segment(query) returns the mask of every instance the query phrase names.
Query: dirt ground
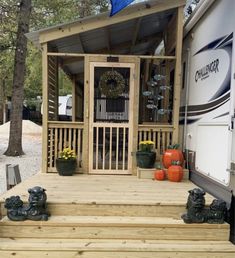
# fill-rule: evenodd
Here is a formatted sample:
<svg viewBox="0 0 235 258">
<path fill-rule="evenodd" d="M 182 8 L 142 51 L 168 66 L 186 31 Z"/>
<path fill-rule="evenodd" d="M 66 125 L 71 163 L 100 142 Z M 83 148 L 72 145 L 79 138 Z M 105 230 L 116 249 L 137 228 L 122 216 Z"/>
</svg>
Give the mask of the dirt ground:
<svg viewBox="0 0 235 258">
<path fill-rule="evenodd" d="M 23 128 L 23 150 L 25 154 L 21 156 L 15 157 L 8 157 L 2 154 L 6 151 L 8 144 L 9 131 L 6 125 L 0 125 L 0 194 L 6 191 L 6 164 L 18 164 L 20 172 L 21 178 L 23 180 L 39 172 L 41 168 L 41 156 L 42 142 L 40 130 L 39 126 L 32 123 L 29 121 L 23 124 L 27 129 L 27 133 Z M 5 127 L 3 131 L 3 126 Z M 31 127 L 31 130 L 28 129 Z"/>
</svg>

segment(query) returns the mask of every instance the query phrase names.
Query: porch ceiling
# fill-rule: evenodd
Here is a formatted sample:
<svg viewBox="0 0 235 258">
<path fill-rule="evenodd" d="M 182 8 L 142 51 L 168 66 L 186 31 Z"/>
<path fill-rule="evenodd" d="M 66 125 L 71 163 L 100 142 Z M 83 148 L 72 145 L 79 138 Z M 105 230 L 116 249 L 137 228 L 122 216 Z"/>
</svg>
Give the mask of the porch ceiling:
<svg viewBox="0 0 235 258">
<path fill-rule="evenodd" d="M 77 34 L 67 37 L 54 40 L 49 43 L 52 48 L 59 52 L 70 53 L 91 53 L 124 54 L 152 54 L 154 45 L 162 39 L 162 35 L 168 22 L 176 10 L 172 9 L 163 12 L 150 15 L 141 18 L 137 18 L 123 22 L 92 30 Z"/>
<path fill-rule="evenodd" d="M 184 0 L 151 0 L 131 5 L 113 17 L 109 17 L 109 12 L 77 20 L 73 22 L 62 24 L 26 34 L 27 37 L 36 45 L 40 47 L 40 44 L 47 42 L 49 52 L 73 53 L 95 54 L 138 55 L 154 55 L 155 50 L 159 44 L 163 39 L 163 34 L 168 24 L 172 17 L 176 12 L 178 7 L 185 4 Z M 61 57 L 62 68 L 72 75 L 76 74 L 83 73 L 83 60 L 74 58 Z"/>
<path fill-rule="evenodd" d="M 68 53 L 102 54 L 131 55 L 154 55 L 154 51 L 163 39 L 163 33 L 169 21 L 175 13 L 175 9 L 171 9 L 166 11 L 149 15 L 141 18 L 137 18 L 120 23 L 114 24 L 67 37 L 54 40 L 49 42 L 49 46 L 57 52 Z M 73 75 L 83 73 L 83 59 L 75 58 L 61 57 L 63 65 L 69 73 Z"/>
</svg>

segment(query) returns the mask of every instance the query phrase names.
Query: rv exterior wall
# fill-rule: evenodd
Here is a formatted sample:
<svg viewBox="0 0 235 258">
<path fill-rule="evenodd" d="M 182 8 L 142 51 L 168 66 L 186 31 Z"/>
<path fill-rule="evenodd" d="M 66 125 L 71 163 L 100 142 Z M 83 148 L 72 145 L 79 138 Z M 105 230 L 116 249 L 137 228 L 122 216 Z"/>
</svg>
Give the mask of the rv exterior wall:
<svg viewBox="0 0 235 258">
<path fill-rule="evenodd" d="M 213 180 L 225 186 L 230 186 L 230 174 L 227 169 L 230 168 L 230 164 L 235 161 L 234 142 L 234 130 L 231 130 L 231 118 L 234 114 L 234 81 L 233 77 L 235 64 L 233 38 L 235 27 L 235 18 L 234 14 L 235 4 L 235 0 L 228 0 L 224 1 L 215 1 L 207 11 L 206 15 L 203 15 L 188 34 L 184 41 L 184 52 L 183 62 L 186 62 L 186 70 L 189 69 L 188 85 L 185 86 L 182 92 L 181 111 L 181 123 L 185 118 L 184 113 L 186 103 L 187 105 L 187 121 L 185 145 L 187 150 L 192 151 L 195 155 L 195 170 Z M 187 61 L 187 49 L 190 49 L 190 57 Z M 187 104 L 185 96 L 188 87 L 188 102 Z"/>
</svg>

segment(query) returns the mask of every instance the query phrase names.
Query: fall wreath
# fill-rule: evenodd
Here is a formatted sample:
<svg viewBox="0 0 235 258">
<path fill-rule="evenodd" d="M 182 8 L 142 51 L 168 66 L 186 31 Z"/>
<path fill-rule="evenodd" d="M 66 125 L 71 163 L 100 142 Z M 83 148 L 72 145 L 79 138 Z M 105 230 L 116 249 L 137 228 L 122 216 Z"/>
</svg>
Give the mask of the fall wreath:
<svg viewBox="0 0 235 258">
<path fill-rule="evenodd" d="M 100 77 L 99 86 L 100 90 L 102 94 L 109 98 L 116 98 L 121 94 L 122 94 L 125 88 L 125 81 L 123 77 L 119 72 L 115 71 L 107 71 Z"/>
</svg>

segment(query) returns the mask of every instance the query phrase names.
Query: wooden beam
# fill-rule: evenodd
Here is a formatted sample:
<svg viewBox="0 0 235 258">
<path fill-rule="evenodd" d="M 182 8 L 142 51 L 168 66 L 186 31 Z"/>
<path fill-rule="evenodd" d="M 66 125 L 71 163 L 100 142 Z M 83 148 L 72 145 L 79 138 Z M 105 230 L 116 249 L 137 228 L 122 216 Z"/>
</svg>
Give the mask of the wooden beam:
<svg viewBox="0 0 235 258">
<path fill-rule="evenodd" d="M 177 22 L 176 29 L 177 27 L 176 36 L 176 50 L 175 48 L 176 56 L 175 74 L 174 79 L 174 89 L 173 110 L 173 124 L 174 128 L 173 135 L 173 143 L 178 143 L 179 135 L 179 117 L 180 99 L 181 85 L 182 71 L 181 67 L 182 51 L 183 31 L 183 26 L 184 12 L 183 7 L 179 7 L 177 13 Z"/>
<path fill-rule="evenodd" d="M 106 43 L 107 50 L 110 51 L 111 49 L 110 41 L 110 37 L 109 28 L 108 27 L 104 27 L 104 31 L 105 35 Z"/>
<path fill-rule="evenodd" d="M 139 31 L 142 18 L 138 18 L 136 21 L 135 27 L 134 30 L 132 39 L 132 43 L 130 51 L 130 53 L 133 53 L 133 49 L 136 44 L 137 38 L 138 40 L 138 35 Z"/>
<path fill-rule="evenodd" d="M 175 48 L 176 47 L 177 35 L 176 36 L 177 30 L 177 12 L 176 12 L 169 22 L 165 31 L 164 32 L 165 35 L 164 36 L 165 50 L 166 54 L 170 54 Z"/>
<path fill-rule="evenodd" d="M 67 58 L 62 61 L 62 65 L 66 65 L 78 62 L 84 61 L 84 57 L 69 57 L 71 58 Z"/>
<path fill-rule="evenodd" d="M 109 12 L 94 16 L 78 20 L 77 22 L 73 22 L 55 27 L 44 31 L 41 31 L 39 35 L 39 42 L 42 43 L 73 35 L 81 33 L 87 31 L 92 30 L 110 25 L 115 24 L 142 17 L 152 14 L 179 7 L 185 5 L 185 0 L 151 0 L 153 1 L 148 1 L 148 5 L 144 2 L 130 6 L 130 7 L 125 9 L 121 12 L 111 18 L 109 16 Z"/>
<path fill-rule="evenodd" d="M 47 167 L 48 143 L 48 64 L 47 47 L 47 43 L 43 43 L 45 44 L 42 44 L 42 77 L 43 103 L 43 121 L 42 140 L 42 173 L 47 173 Z"/>
<path fill-rule="evenodd" d="M 114 54 L 120 50 L 126 49 L 128 50 L 129 48 L 133 50 L 133 47 L 134 49 L 133 41 L 126 41 L 121 43 L 120 43 L 116 45 L 111 46 L 110 52 L 108 53 L 107 52 L 107 48 L 100 49 L 95 51 L 94 53 L 97 54 L 99 53 L 103 54 L 109 54 L 113 53 Z M 147 43 L 158 40 L 162 40 L 162 36 L 161 33 L 157 33 L 159 34 L 149 35 L 147 36 L 135 41 L 135 46 L 145 43 Z M 133 54 L 133 51 L 132 52 L 131 54 Z"/>
<path fill-rule="evenodd" d="M 78 37 L 78 43 L 80 46 L 82 50 L 81 49 L 81 53 L 85 53 L 86 52 L 84 46 L 84 45 L 79 34 L 77 35 Z"/>
<path fill-rule="evenodd" d="M 90 57 L 88 56 L 95 57 L 111 57 L 109 56 L 116 57 L 121 57 L 125 58 L 126 57 L 131 58 L 135 58 L 136 57 L 142 59 L 160 59 L 164 60 L 165 59 L 174 60 L 177 58 L 174 56 L 170 56 L 152 55 L 127 55 L 107 54 L 87 54 L 69 53 L 58 53 L 50 52 L 49 51 L 48 56 L 58 56 L 75 57 Z"/>
</svg>

